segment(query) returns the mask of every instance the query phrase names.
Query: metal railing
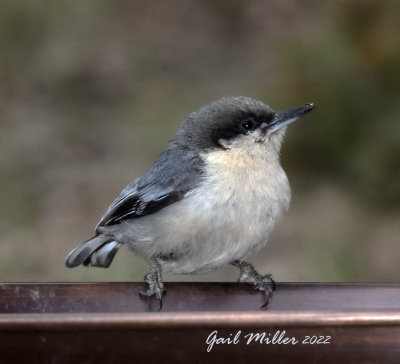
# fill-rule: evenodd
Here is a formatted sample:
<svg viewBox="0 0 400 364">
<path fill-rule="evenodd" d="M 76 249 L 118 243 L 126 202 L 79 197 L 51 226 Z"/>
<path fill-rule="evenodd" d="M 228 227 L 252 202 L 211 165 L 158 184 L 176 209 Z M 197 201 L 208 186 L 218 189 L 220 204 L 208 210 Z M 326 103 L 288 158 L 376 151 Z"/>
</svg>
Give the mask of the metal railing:
<svg viewBox="0 0 400 364">
<path fill-rule="evenodd" d="M 147 362 L 232 362 L 321 362 L 327 363 L 350 362 L 388 363 L 398 362 L 400 351 L 400 284 L 299 283 L 278 283 L 273 299 L 267 309 L 260 309 L 265 297 L 244 283 L 167 283 L 168 291 L 163 300 L 162 311 L 156 299 L 140 297 L 136 292 L 143 283 L 113 283 L 0 283 L 0 362 L 58 363 L 85 362 L 101 363 L 105 362 L 132 363 L 138 360 Z"/>
</svg>

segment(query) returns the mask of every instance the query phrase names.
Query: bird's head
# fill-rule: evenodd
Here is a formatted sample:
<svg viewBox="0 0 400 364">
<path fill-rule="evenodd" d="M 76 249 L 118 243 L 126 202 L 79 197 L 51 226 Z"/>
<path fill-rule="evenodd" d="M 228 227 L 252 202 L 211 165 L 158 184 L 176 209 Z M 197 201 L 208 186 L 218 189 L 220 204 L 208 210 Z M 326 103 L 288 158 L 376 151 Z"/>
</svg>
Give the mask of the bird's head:
<svg viewBox="0 0 400 364">
<path fill-rule="evenodd" d="M 190 148 L 195 148 L 201 152 L 206 152 L 213 149 L 241 149 L 251 154 L 253 150 L 265 149 L 270 153 L 278 154 L 280 149 L 286 126 L 313 109 L 314 103 L 308 103 L 281 111 L 275 112 L 272 108 L 260 101 L 247 97 L 239 96 L 223 98 L 213 102 L 200 108 L 186 117 L 176 135 L 173 141 Z"/>
</svg>

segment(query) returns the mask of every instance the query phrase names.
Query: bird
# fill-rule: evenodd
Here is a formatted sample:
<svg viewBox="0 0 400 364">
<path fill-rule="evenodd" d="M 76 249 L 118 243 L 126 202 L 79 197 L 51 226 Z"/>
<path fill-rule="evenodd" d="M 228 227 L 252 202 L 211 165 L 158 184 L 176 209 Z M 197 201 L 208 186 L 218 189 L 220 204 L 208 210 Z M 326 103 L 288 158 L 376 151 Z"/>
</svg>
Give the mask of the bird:
<svg viewBox="0 0 400 364">
<path fill-rule="evenodd" d="M 263 308 L 269 304 L 276 286 L 271 274 L 262 275 L 256 271 L 253 265 L 245 260 L 251 254 L 264 247 L 277 221 L 289 206 L 291 191 L 288 179 L 280 163 L 280 151 L 287 126 L 313 109 L 316 105 L 311 102 L 277 112 L 264 103 L 248 96 L 223 97 L 201 107 L 184 118 L 175 135 L 148 171 L 128 184 L 106 210 L 96 227 L 94 236 L 71 251 L 66 258 L 66 266 L 70 268 L 80 266 L 108 268 L 120 247 L 124 245 L 136 255 L 145 260 L 149 268 L 144 280 L 147 287 L 138 291 L 141 296 L 154 296 L 160 303 L 161 309 L 163 295 L 166 291 L 162 276 L 166 272 L 181 274 L 198 274 L 208 272 L 228 264 L 240 268 L 239 282 L 247 282 L 267 296 Z"/>
</svg>

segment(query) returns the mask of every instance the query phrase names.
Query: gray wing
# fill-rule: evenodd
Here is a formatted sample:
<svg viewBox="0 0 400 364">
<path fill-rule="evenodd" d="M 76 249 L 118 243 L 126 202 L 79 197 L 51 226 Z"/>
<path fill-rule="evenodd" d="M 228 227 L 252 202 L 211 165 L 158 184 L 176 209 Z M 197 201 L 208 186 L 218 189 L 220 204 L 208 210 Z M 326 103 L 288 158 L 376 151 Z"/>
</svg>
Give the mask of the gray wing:
<svg viewBox="0 0 400 364">
<path fill-rule="evenodd" d="M 141 177 L 133 181 L 125 188 L 114 202 L 109 207 L 99 222 L 98 227 L 115 224 L 126 218 L 136 218 L 154 213 L 183 198 L 184 195 L 198 184 L 202 173 L 202 160 L 198 154 L 179 146 L 171 146 L 165 150 L 147 173 Z"/>
</svg>

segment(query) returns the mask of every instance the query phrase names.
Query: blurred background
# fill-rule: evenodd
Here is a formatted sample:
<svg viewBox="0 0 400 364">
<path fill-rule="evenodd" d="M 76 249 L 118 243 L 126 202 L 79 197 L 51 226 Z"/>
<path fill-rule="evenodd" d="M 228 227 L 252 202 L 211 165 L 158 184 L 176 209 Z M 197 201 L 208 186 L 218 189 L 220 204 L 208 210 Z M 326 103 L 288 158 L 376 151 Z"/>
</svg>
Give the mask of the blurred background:
<svg viewBox="0 0 400 364">
<path fill-rule="evenodd" d="M 174 134 L 184 116 L 202 105 L 222 96 L 245 95 L 264 101 L 277 110 L 310 101 L 317 103 L 317 110 L 289 128 L 282 152 L 282 162 L 291 182 L 293 195 L 290 211 L 282 219 L 264 249 L 250 259 L 262 273 L 271 272 L 278 281 L 399 281 L 400 272 L 400 7 L 397 1 L 212 1 L 60 1 L 2 0 L 0 4 L 0 281 L 142 280 L 147 268 L 143 262 L 122 247 L 110 269 L 65 268 L 64 259 L 71 249 L 91 236 L 102 213 L 129 181 L 146 171 Z M 166 276 L 167 280 L 236 280 L 239 274 L 234 267 L 226 267 L 210 274 L 198 276 Z"/>
</svg>

